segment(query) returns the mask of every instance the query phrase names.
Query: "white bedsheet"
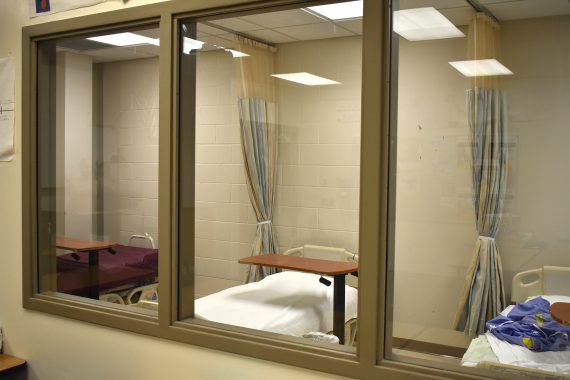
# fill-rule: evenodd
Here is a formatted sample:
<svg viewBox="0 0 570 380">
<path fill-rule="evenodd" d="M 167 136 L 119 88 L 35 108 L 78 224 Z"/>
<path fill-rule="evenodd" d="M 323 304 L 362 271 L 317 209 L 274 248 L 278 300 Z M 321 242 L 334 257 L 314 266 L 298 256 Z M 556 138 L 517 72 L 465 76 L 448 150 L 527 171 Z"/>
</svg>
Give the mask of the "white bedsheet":
<svg viewBox="0 0 570 380">
<path fill-rule="evenodd" d="M 561 373 L 570 374 L 570 350 L 564 351 L 558 351 L 536 352 L 529 350 L 524 347 L 508 343 L 497 338 L 491 333 L 487 332 L 485 335 L 493 351 L 497 357 L 500 363 L 513 365 Z"/>
<path fill-rule="evenodd" d="M 562 351 L 534 352 L 524 347 L 508 343 L 497 338 L 491 333 L 488 332 L 473 341 L 463 359 L 462 360 L 463 365 L 470 366 L 475 366 L 480 360 L 494 361 L 490 353 L 485 347 L 485 341 L 487 342 L 500 363 L 567 374 L 570 374 L 570 350 Z M 544 295 L 542 297 L 551 303 L 560 302 L 570 302 L 570 297 L 553 295 Z M 500 313 L 506 316 L 512 309 L 515 305 L 510 305 Z M 529 299 L 536 298 L 531 296 Z"/>
<path fill-rule="evenodd" d="M 233 287 L 199 299 L 195 301 L 195 317 L 212 321 L 255 329 L 296 336 L 300 336 L 309 332 L 330 332 L 333 328 L 333 285 L 327 287 L 319 282 L 319 276 L 315 274 L 286 271 L 269 276 L 258 282 Z M 357 289 L 345 286 L 345 322 L 357 317 Z"/>
</svg>

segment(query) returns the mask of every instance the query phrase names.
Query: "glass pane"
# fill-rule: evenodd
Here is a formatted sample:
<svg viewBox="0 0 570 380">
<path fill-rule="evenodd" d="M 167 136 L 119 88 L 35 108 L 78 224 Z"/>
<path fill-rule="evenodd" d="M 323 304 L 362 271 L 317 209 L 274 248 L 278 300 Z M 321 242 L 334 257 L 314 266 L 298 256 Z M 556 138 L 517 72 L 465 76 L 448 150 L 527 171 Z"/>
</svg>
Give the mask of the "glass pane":
<svg viewBox="0 0 570 380">
<path fill-rule="evenodd" d="M 141 307 L 154 308 L 157 300 L 158 206 L 158 31 L 155 26 L 134 30 L 125 30 L 39 42 L 38 47 L 38 128 L 39 282 L 40 292 L 57 292 L 61 295 L 98 299 L 119 304 L 136 304 Z"/>
<path fill-rule="evenodd" d="M 199 319 L 297 337 L 307 343 L 314 341 L 355 344 L 357 309 L 357 283 L 358 257 L 359 187 L 362 29 L 361 1 L 345 4 L 357 12 L 348 19 L 328 19 L 318 13 L 321 9 L 298 8 L 266 13 L 232 15 L 228 18 L 186 22 L 181 27 L 180 156 L 180 281 L 179 318 L 184 321 L 194 316 Z"/>
<path fill-rule="evenodd" d="M 570 346 L 566 335 L 570 328 L 559 323 L 548 325 L 555 314 L 551 302 L 570 302 L 570 247 L 565 228 L 570 221 L 570 208 L 564 204 L 570 180 L 565 167 L 570 155 L 564 145 L 568 132 L 570 85 L 570 6 L 553 1 L 497 2 L 478 12 L 468 2 L 459 0 L 422 2 L 422 9 L 413 1 L 403 1 L 393 12 L 394 61 L 398 64 L 392 78 L 398 89 L 392 100 L 397 116 L 392 128 L 393 143 L 391 176 L 392 186 L 391 265 L 393 269 L 393 319 L 388 333 L 387 356 L 404 360 L 424 360 L 428 365 L 447 366 L 463 371 L 468 366 L 505 368 L 510 364 L 557 372 L 570 372 Z M 530 297 L 543 297 L 530 301 L 534 307 L 523 321 L 517 311 Z"/>
</svg>

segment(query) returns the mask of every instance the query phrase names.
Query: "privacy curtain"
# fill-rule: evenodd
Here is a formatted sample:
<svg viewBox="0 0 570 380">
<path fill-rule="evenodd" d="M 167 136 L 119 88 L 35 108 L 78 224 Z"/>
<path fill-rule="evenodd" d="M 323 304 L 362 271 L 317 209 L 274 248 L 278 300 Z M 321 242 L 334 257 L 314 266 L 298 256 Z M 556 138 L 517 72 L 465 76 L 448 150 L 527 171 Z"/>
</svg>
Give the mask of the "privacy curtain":
<svg viewBox="0 0 570 380">
<path fill-rule="evenodd" d="M 507 159 L 506 136 L 507 127 L 505 95 L 500 85 L 500 79 L 495 75 L 485 77 L 474 77 L 471 88 L 467 91 L 467 110 L 471 144 L 473 198 L 478 236 L 467 272 L 465 284 L 455 318 L 454 327 L 460 331 L 464 331 L 466 335 L 473 336 L 484 332 L 485 322 L 498 314 L 505 306 L 505 299 L 501 260 L 495 239 L 501 220 L 507 177 Z M 470 24 L 468 34 L 469 44 L 468 55 L 470 60 L 491 59 L 499 59 L 499 25 L 484 14 L 477 14 Z"/>
<path fill-rule="evenodd" d="M 279 252 L 277 237 L 273 222 L 273 208 L 276 189 L 278 144 L 277 105 L 275 101 L 275 91 L 274 78 L 270 76 L 274 73 L 274 50 L 275 49 L 239 36 L 237 50 L 250 56 L 240 58 L 236 58 L 237 64 L 238 105 L 243 158 L 246 174 L 246 179 L 249 197 L 257 219 L 256 233 L 252 248 L 251 255 L 273 254 Z M 249 266 L 246 282 L 257 281 L 275 272 L 275 269 L 257 266 Z"/>
</svg>

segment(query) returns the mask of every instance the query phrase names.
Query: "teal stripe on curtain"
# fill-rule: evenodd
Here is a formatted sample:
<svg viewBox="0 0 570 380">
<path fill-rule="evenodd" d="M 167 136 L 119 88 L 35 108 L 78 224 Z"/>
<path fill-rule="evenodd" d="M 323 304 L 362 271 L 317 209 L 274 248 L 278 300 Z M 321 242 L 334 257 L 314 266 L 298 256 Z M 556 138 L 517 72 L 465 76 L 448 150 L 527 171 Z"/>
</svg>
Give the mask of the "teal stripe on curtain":
<svg viewBox="0 0 570 380">
<path fill-rule="evenodd" d="M 277 160 L 278 144 L 277 104 L 260 99 L 250 98 L 244 98 L 238 100 L 239 115 L 243 158 L 246 172 L 247 186 L 250 200 L 256 214 L 257 222 L 256 234 L 253 242 L 251 256 L 278 253 L 279 249 L 276 232 L 273 223 L 273 209 L 276 187 Z M 273 268 L 254 266 L 249 266 L 246 282 L 257 281 L 277 271 Z"/>
<path fill-rule="evenodd" d="M 507 178 L 506 109 L 504 92 L 497 89 L 475 88 L 467 92 L 468 119 L 472 149 L 472 166 L 473 198 L 478 236 L 467 272 L 466 280 L 454 322 L 455 330 L 464 331 L 466 335 L 473 336 L 484 332 L 486 321 L 494 317 L 506 306 L 505 301 L 501 260 L 495 239 L 498 231 L 502 214 L 504 196 Z"/>
</svg>

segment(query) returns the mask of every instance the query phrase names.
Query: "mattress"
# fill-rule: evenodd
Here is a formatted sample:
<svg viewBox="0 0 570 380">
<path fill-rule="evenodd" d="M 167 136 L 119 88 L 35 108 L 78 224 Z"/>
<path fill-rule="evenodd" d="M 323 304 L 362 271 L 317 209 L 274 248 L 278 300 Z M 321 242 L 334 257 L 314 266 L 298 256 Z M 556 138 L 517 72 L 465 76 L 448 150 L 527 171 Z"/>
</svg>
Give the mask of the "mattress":
<svg viewBox="0 0 570 380">
<path fill-rule="evenodd" d="M 319 282 L 320 275 L 290 271 L 285 271 L 267 277 L 258 282 L 233 287 L 199 299 L 195 301 L 195 317 L 216 322 L 282 334 L 298 336 L 311 332 L 329 332 L 333 330 L 333 286 L 326 286 Z M 345 285 L 345 322 L 357 317 L 357 289 Z"/>
<path fill-rule="evenodd" d="M 149 283 L 154 282 L 156 277 L 156 272 L 150 269 L 126 267 L 113 267 L 115 268 L 99 269 L 99 292 L 103 293 L 112 289 L 121 288 L 129 288 L 143 285 Z M 88 268 L 83 268 L 76 270 L 70 270 L 63 272 L 57 274 L 57 291 L 63 293 L 85 297 L 89 296 L 89 288 L 90 277 Z"/>
</svg>

